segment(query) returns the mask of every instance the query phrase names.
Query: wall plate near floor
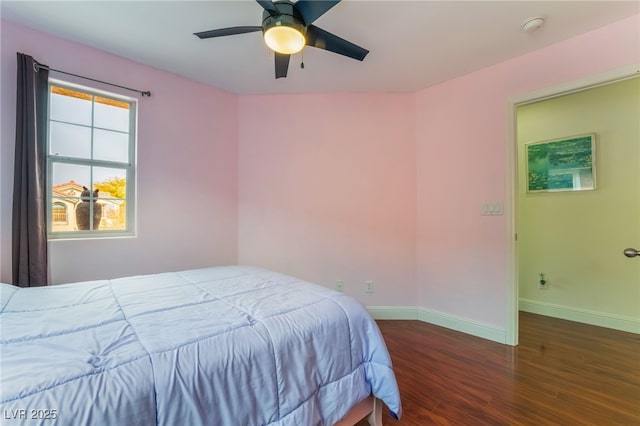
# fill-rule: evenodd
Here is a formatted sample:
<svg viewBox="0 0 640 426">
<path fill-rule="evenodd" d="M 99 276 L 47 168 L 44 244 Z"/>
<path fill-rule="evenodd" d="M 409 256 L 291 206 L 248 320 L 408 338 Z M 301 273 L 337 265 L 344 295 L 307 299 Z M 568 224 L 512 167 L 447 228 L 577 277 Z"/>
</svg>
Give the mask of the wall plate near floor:
<svg viewBox="0 0 640 426">
<path fill-rule="evenodd" d="M 375 288 L 374 283 L 372 280 L 368 280 L 366 281 L 365 282 L 365 292 L 368 293 L 373 293 L 375 292 Z"/>
</svg>

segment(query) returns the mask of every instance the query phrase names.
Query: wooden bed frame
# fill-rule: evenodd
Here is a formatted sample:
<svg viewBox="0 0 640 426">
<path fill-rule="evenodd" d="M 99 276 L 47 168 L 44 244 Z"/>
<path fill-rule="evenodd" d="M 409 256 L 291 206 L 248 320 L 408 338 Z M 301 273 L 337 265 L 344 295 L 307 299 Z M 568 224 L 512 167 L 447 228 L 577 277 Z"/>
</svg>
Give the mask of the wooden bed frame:
<svg viewBox="0 0 640 426">
<path fill-rule="evenodd" d="M 380 399 L 376 398 L 372 395 L 371 395 L 354 406 L 344 418 L 333 426 L 353 426 L 361 420 L 366 417 L 370 426 L 382 426 L 382 409 L 383 403 Z"/>
</svg>

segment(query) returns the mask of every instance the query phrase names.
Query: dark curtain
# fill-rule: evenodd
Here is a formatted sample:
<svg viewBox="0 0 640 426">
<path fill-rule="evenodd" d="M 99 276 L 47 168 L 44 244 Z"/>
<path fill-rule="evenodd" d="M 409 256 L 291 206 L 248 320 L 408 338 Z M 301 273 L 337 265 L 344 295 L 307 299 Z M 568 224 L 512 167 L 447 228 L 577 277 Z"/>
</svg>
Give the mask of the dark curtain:
<svg viewBox="0 0 640 426">
<path fill-rule="evenodd" d="M 36 62 L 31 56 L 17 53 L 16 141 L 15 148 L 14 181 L 12 228 L 12 262 L 13 284 L 23 287 L 48 285 L 48 271 L 45 180 L 46 176 L 46 147 L 48 104 L 48 70 L 41 68 L 36 72 Z"/>
</svg>

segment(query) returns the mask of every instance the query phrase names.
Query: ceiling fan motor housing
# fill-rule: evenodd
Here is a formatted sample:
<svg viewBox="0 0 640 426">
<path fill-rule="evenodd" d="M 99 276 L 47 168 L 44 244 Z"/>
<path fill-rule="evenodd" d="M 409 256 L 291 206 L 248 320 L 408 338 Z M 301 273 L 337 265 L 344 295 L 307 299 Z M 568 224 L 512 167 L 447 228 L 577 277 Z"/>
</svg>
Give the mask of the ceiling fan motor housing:
<svg viewBox="0 0 640 426">
<path fill-rule="evenodd" d="M 302 17 L 293 6 L 295 5 L 287 1 L 283 2 L 273 2 L 274 6 L 278 9 L 279 15 L 272 15 L 270 11 L 264 10 L 263 15 L 263 20 L 262 25 L 264 33 L 271 28 L 275 26 L 285 26 L 293 28 L 298 31 L 305 37 L 306 27 Z"/>
</svg>

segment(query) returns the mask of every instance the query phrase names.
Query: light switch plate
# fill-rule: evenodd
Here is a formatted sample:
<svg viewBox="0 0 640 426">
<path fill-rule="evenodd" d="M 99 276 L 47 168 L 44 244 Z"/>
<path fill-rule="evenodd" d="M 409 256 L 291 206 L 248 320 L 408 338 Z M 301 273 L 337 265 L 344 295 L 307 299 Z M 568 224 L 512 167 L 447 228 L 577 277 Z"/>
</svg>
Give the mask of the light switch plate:
<svg viewBox="0 0 640 426">
<path fill-rule="evenodd" d="M 502 203 L 498 201 L 499 202 L 492 202 L 484 203 L 482 204 L 482 208 L 481 215 L 485 216 L 494 215 L 502 215 L 503 213 L 503 207 Z"/>
</svg>

